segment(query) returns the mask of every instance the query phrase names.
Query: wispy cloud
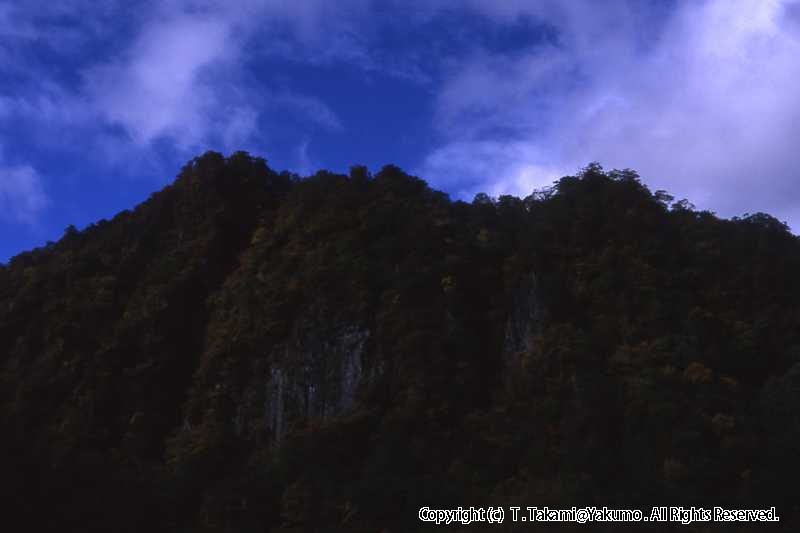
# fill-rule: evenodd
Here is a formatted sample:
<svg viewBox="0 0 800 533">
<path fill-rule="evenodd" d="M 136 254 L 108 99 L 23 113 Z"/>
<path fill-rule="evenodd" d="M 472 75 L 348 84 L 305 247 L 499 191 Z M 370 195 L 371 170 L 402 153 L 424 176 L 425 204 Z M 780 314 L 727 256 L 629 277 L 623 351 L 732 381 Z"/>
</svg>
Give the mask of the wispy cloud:
<svg viewBox="0 0 800 533">
<path fill-rule="evenodd" d="M 234 52 L 230 28 L 225 22 L 189 15 L 180 14 L 148 26 L 137 39 L 134 45 L 119 58 L 107 64 L 89 69 L 86 74 L 86 91 L 102 116 L 110 122 L 123 126 L 135 143 L 146 144 L 160 137 L 168 136 L 190 146 L 196 144 L 208 134 L 210 118 L 216 102 L 212 78 L 216 73 L 214 69 L 223 69 L 226 61 L 230 61 Z"/>
<path fill-rule="evenodd" d="M 312 175 L 316 171 L 320 169 L 321 167 L 313 161 L 309 154 L 309 141 L 304 139 L 294 150 L 293 158 L 294 160 L 292 166 L 299 175 L 304 176 Z"/>
<path fill-rule="evenodd" d="M 40 177 L 32 167 L 26 165 L 16 166 L 7 166 L 0 163 L 0 217 L 9 222 L 19 223 L 31 226 L 35 226 L 38 222 L 40 213 L 48 206 L 49 200 L 44 191 Z"/>
<path fill-rule="evenodd" d="M 258 119 L 265 106 L 283 105 L 307 119 L 331 128 L 341 128 L 341 118 L 315 95 L 291 93 L 255 84 L 245 71 L 251 39 L 260 37 L 260 32 L 280 27 L 288 28 L 293 39 L 319 39 L 316 28 L 331 20 L 328 3 L 264 2 L 241 0 L 236 2 L 177 0 L 149 4 L 124 27 L 113 27 L 120 32 L 103 56 L 70 53 L 79 42 L 105 46 L 110 28 L 103 28 L 104 21 L 113 26 L 111 14 L 124 15 L 127 8 L 121 2 L 108 2 L 92 10 L 84 0 L 68 2 L 76 14 L 86 15 L 66 24 L 63 32 L 53 31 L 60 18 L 72 16 L 69 9 L 44 10 L 45 15 L 37 16 L 35 6 L 0 9 L 0 34 L 16 46 L 0 45 L 0 52 L 11 58 L 1 70 L 23 72 L 22 87 L 15 91 L 0 90 L 0 112 L 22 120 L 47 123 L 48 131 L 86 126 L 96 137 L 117 131 L 114 141 L 144 148 L 153 143 L 168 141 L 185 155 L 212 146 L 229 150 L 250 143 L 258 133 Z M 79 81 L 68 85 L 29 55 L 19 55 L 16 50 L 26 50 L 34 43 L 41 43 L 73 68 L 71 76 Z M 50 41 L 48 35 L 74 35 L 72 43 Z M 95 140 L 106 146 L 113 140 Z M 132 148 L 120 146 L 122 153 Z"/>
<path fill-rule="evenodd" d="M 279 93 L 272 97 L 274 104 L 286 108 L 294 113 L 304 117 L 309 120 L 331 130 L 339 130 L 343 129 L 342 121 L 332 109 L 318 99 L 299 94 L 285 92 Z"/>
</svg>

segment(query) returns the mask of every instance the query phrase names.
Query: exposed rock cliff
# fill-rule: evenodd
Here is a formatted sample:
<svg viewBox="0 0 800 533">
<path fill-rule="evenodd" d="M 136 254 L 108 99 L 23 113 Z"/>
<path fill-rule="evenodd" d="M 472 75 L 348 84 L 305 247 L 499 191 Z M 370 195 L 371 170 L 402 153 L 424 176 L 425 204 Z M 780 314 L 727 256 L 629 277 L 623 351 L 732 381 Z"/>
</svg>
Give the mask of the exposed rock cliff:
<svg viewBox="0 0 800 533">
<path fill-rule="evenodd" d="M 366 379 L 363 369 L 363 360 L 366 341 L 369 337 L 369 331 L 357 326 L 345 325 L 338 327 L 325 323 L 303 321 L 295 330 L 289 340 L 279 344 L 271 350 L 267 372 L 262 381 L 265 385 L 263 422 L 270 434 L 276 441 L 280 441 L 286 430 L 287 424 L 293 421 L 304 420 L 322 422 L 351 408 L 355 400 L 358 388 Z"/>
<path fill-rule="evenodd" d="M 517 288 L 513 293 L 505 333 L 503 349 L 506 377 L 506 382 L 512 386 L 516 376 L 521 373 L 534 357 L 537 350 L 541 353 L 541 346 L 536 345 L 537 339 L 541 339 L 544 321 L 546 317 L 543 299 L 539 289 L 535 273 L 531 272 L 524 276 Z"/>
</svg>

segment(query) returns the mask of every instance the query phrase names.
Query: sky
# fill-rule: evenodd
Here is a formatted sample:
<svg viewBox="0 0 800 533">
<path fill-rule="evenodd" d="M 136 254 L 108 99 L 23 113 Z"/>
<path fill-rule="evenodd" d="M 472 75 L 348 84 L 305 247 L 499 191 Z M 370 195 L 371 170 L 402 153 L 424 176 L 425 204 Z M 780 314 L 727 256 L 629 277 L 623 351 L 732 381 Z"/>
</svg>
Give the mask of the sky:
<svg viewBox="0 0 800 533">
<path fill-rule="evenodd" d="M 373 172 L 394 163 L 456 199 L 470 200 L 477 192 L 525 196 L 596 161 L 608 169 L 634 168 L 652 191 L 661 189 L 726 218 L 764 211 L 800 230 L 800 0 L 209 0 L 0 0 L 0 263 L 21 252 L 59 239 L 68 225 L 82 227 L 136 205 L 173 180 L 184 163 L 210 149 L 228 154 L 241 149 L 266 159 L 272 168 L 308 175 L 322 169 L 346 173 L 352 165 L 367 165 Z"/>
</svg>

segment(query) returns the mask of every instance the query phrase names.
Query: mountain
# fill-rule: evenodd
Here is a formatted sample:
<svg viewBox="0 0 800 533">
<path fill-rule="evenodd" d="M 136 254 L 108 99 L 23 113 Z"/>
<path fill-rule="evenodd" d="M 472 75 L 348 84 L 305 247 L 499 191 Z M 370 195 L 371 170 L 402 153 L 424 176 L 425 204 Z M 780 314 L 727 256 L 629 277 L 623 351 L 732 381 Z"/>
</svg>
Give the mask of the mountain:
<svg viewBox="0 0 800 533">
<path fill-rule="evenodd" d="M 654 506 L 775 508 L 785 528 L 798 519 L 795 483 L 800 474 L 800 243 L 784 224 L 763 213 L 725 221 L 659 191 L 651 193 L 632 170 L 606 172 L 596 163 L 526 198 L 477 196 L 472 203 L 454 201 L 392 165 L 373 176 L 362 166 L 343 176 L 322 171 L 308 178 L 272 171 L 261 158 L 209 152 L 187 164 L 174 182 L 137 207 L 79 231 L 71 226 L 59 242 L 17 256 L 0 268 L 0 466 L 4 521 L 35 531 L 387 531 L 460 530 L 419 522 L 419 509 L 498 506 L 603 507 L 649 511 Z M 479 523 L 462 528 L 474 531 L 529 531 L 507 515 L 503 525 Z M 650 523 L 652 531 L 710 531 L 708 524 Z M 764 524 L 725 524 L 724 531 L 764 531 Z M 547 531 L 583 531 L 589 525 L 552 523 Z M 602 531 L 622 530 L 626 524 L 604 523 Z"/>
</svg>

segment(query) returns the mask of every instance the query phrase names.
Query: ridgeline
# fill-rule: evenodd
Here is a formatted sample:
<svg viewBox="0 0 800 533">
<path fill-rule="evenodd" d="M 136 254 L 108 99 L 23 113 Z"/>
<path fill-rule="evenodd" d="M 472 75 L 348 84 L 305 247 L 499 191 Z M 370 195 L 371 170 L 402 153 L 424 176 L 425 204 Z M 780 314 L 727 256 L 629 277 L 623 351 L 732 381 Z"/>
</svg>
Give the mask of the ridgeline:
<svg viewBox="0 0 800 533">
<path fill-rule="evenodd" d="M 269 169 L 264 160 L 239 152 L 227 158 L 212 151 L 188 163 L 173 183 L 136 208 L 79 231 L 71 226 L 59 242 L 17 256 L 0 268 L 0 467 L 5 523 L 25 524 L 28 531 L 368 532 L 457 531 L 587 531 L 588 525 L 560 522 L 529 530 L 516 523 L 436 526 L 419 522 L 419 508 L 603 506 L 649 512 L 652 506 L 776 508 L 780 524 L 648 524 L 639 531 L 771 531 L 797 523 L 800 461 L 800 242 L 781 222 L 763 213 L 725 221 L 644 185 L 633 170 L 605 172 L 597 163 L 526 198 L 477 196 L 472 203 L 454 201 L 391 165 L 373 176 L 362 166 L 343 176 L 322 171 L 306 179 Z M 592 531 L 630 530 L 631 525 L 606 523 Z"/>
</svg>

